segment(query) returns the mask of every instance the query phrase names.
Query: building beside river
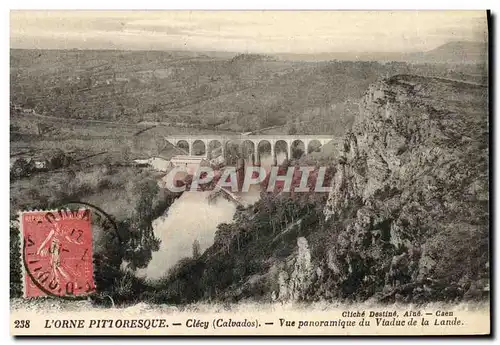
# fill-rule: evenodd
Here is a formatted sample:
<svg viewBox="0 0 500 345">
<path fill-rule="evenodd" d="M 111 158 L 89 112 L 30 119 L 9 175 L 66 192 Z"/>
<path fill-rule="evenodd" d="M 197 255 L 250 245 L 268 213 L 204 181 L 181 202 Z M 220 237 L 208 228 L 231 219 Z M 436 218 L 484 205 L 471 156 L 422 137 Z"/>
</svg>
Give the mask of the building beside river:
<svg viewBox="0 0 500 345">
<path fill-rule="evenodd" d="M 201 166 L 210 166 L 210 162 L 205 158 L 207 157 L 197 156 L 182 155 L 178 155 L 170 158 L 170 164 L 173 169 L 175 167 L 180 168 L 184 168 L 188 174 L 193 174 Z"/>
</svg>

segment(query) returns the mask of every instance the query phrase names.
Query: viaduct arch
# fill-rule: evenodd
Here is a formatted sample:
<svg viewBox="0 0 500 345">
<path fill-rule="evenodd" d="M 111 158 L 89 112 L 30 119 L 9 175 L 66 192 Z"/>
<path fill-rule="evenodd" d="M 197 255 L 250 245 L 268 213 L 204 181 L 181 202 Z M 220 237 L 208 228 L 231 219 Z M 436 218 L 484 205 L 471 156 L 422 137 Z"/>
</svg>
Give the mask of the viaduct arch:
<svg viewBox="0 0 500 345">
<path fill-rule="evenodd" d="M 259 148 L 268 141 L 271 147 L 271 155 L 274 161 L 276 161 L 277 153 L 277 145 L 282 147 L 286 145 L 286 155 L 289 160 L 292 156 L 292 148 L 298 144 L 302 143 L 304 147 L 304 153 L 307 154 L 313 150 L 334 140 L 332 136 L 328 135 L 179 135 L 165 137 L 166 141 L 177 147 L 181 144 L 185 147 L 187 142 L 186 154 L 190 156 L 197 156 L 194 151 L 193 147 L 195 143 L 203 143 L 205 148 L 204 153 L 198 156 L 206 157 L 208 159 L 213 159 L 219 152 L 225 160 L 229 142 L 237 142 L 241 153 L 243 148 L 249 144 L 252 146 L 252 152 L 256 163 L 260 163 L 260 155 Z M 210 148 L 214 146 L 218 146 L 215 148 Z"/>
</svg>

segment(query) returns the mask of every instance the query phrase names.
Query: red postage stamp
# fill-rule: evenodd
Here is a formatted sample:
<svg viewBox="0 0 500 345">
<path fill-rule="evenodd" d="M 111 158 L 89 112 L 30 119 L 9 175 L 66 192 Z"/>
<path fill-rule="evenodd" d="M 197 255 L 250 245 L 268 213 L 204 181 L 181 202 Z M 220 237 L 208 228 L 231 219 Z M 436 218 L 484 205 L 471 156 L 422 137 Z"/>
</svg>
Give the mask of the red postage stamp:
<svg viewBox="0 0 500 345">
<path fill-rule="evenodd" d="M 25 270 L 24 275 L 24 297 L 36 297 L 49 295 L 63 297 L 87 295 L 95 290 L 93 275 L 91 211 L 87 209 L 80 210 L 36 211 L 22 213 L 23 258 Z"/>
</svg>

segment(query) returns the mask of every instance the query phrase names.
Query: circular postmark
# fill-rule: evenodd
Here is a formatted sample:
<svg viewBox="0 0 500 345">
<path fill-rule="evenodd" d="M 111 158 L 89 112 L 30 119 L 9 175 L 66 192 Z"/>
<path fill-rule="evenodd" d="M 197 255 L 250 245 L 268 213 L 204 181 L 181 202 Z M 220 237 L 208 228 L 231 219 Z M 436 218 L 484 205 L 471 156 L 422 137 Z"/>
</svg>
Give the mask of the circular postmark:
<svg viewBox="0 0 500 345">
<path fill-rule="evenodd" d="M 68 203 L 58 208 L 47 211 L 26 212 L 21 215 L 23 241 L 22 258 L 26 274 L 25 287 L 25 296 L 32 297 L 46 295 L 69 299 L 85 298 L 96 291 L 96 285 L 94 276 L 101 267 L 111 260 L 107 252 L 109 247 L 120 248 L 122 243 L 117 227 L 111 216 L 97 206 L 84 202 L 77 201 Z"/>
</svg>

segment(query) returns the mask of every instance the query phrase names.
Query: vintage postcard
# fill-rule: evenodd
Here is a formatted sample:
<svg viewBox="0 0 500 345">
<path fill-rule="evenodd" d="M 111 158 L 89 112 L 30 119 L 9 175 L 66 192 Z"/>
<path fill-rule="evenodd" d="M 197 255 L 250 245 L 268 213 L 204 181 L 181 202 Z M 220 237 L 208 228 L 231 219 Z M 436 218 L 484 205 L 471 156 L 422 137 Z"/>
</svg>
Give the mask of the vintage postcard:
<svg viewBox="0 0 500 345">
<path fill-rule="evenodd" d="M 488 11 L 70 11 L 14 10 L 10 12 L 10 323 L 11 335 L 289 335 L 490 335 L 490 243 Z"/>
</svg>

